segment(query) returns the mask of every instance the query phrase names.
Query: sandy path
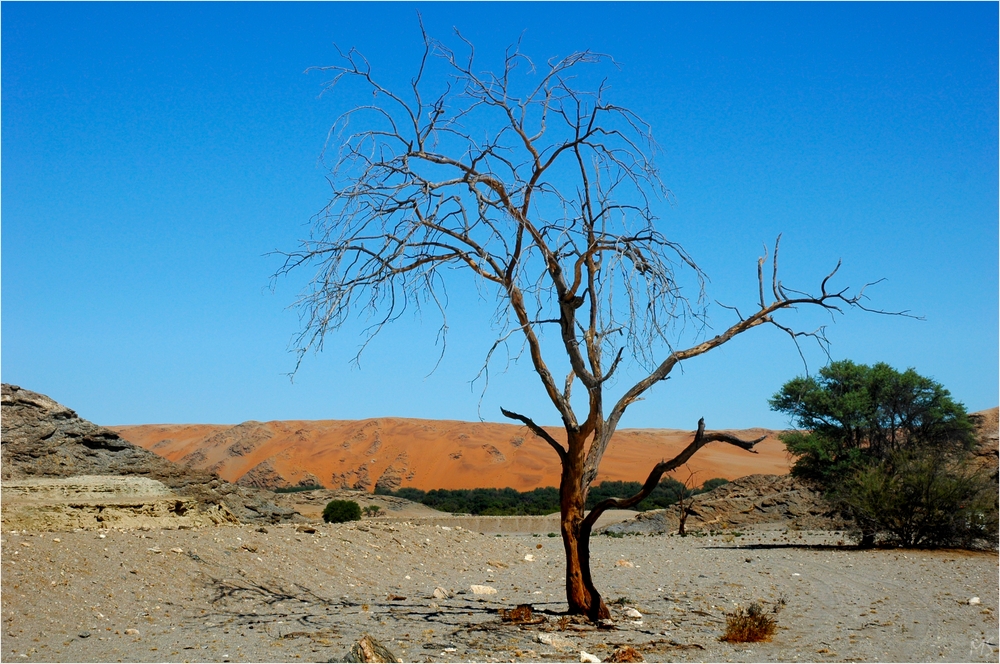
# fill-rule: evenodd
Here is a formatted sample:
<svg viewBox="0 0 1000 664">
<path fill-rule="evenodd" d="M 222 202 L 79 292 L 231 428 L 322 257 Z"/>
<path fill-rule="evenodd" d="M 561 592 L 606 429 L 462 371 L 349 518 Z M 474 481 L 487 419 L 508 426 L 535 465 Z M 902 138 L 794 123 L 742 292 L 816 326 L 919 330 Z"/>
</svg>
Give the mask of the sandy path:
<svg viewBox="0 0 1000 664">
<path fill-rule="evenodd" d="M 294 526 L 223 526 L 190 530 L 2 534 L 2 661 L 323 661 L 343 655 L 362 632 L 370 632 L 407 661 L 579 661 L 580 649 L 605 658 L 617 644 L 631 643 L 650 661 L 997 661 L 997 553 L 857 551 L 836 546 L 839 535 L 762 529 L 702 537 L 597 537 L 594 541 L 594 577 L 613 605 L 619 629 L 602 632 L 585 625 L 559 626 L 558 612 L 563 610 L 561 542 L 545 536 L 488 536 L 457 529 L 370 522 L 336 526 L 317 525 L 317 533 L 298 532 Z M 771 644 L 732 645 L 719 642 L 726 609 L 758 599 L 773 603 L 783 597 L 788 604 L 777 616 L 780 630 Z M 500 624 L 497 609 L 527 602 L 548 615 L 545 624 L 523 627 Z M 473 596 L 471 583 L 496 587 L 497 595 Z M 639 625 L 621 614 L 626 605 L 644 614 Z M 538 642 L 540 634 L 567 640 L 562 648 Z M 438 600 L 431 595 L 438 585 L 454 594 Z M 971 596 L 981 597 L 980 606 L 966 603 Z"/>
</svg>

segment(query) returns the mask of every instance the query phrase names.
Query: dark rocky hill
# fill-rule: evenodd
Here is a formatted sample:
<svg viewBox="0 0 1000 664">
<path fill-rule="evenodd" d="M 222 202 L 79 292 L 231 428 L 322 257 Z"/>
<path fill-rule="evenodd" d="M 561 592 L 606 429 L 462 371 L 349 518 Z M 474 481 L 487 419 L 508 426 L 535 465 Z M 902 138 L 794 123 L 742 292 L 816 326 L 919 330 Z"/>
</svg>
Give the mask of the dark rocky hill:
<svg viewBox="0 0 1000 664">
<path fill-rule="evenodd" d="M 731 528 L 770 523 L 802 529 L 841 530 L 847 525 L 839 513 L 825 502 L 819 490 L 789 475 L 751 475 L 730 482 L 706 493 L 694 496 L 688 506 L 687 531 Z M 605 530 L 618 533 L 673 533 L 678 531 L 680 509 L 675 505 L 666 509 L 645 512 L 628 521 L 608 526 Z"/>
<path fill-rule="evenodd" d="M 143 503 L 140 494 L 154 486 L 159 502 L 174 494 L 178 499 L 175 511 L 183 514 L 193 510 L 211 514 L 214 521 L 224 520 L 272 523 L 291 520 L 297 516 L 293 510 L 276 505 L 266 493 L 226 482 L 213 473 L 180 466 L 129 442 L 113 431 L 80 418 L 75 412 L 46 396 L 13 385 L 3 384 L 0 393 L 2 433 L 0 476 L 3 482 L 5 503 L 20 498 L 38 503 L 53 495 L 76 496 L 86 503 L 101 502 L 95 496 L 105 495 L 118 506 Z M 128 487 L 119 480 L 107 482 L 104 488 L 98 478 L 146 478 L 134 487 Z M 159 513 L 162 509 L 149 503 L 140 508 Z M 85 477 L 90 479 L 82 483 L 67 480 Z"/>
</svg>

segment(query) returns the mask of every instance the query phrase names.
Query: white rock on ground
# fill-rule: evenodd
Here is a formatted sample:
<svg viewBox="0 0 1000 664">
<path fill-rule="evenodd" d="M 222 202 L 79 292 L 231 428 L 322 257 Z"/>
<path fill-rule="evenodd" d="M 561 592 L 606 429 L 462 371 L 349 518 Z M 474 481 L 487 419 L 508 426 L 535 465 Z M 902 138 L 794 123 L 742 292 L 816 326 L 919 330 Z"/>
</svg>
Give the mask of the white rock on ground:
<svg viewBox="0 0 1000 664">
<path fill-rule="evenodd" d="M 574 645 L 570 640 L 555 634 L 545 633 L 538 633 L 535 639 L 540 643 L 560 649 L 568 648 Z"/>
</svg>

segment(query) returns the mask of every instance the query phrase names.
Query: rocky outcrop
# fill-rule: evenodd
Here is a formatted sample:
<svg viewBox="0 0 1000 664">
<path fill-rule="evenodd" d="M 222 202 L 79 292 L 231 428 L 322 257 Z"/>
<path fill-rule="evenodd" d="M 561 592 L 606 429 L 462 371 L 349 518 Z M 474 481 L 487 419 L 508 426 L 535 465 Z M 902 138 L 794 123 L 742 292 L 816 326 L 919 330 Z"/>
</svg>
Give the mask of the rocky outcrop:
<svg viewBox="0 0 1000 664">
<path fill-rule="evenodd" d="M 3 505 L 6 519 L 12 502 L 31 500 L 41 504 L 59 494 L 58 483 L 35 482 L 38 490 L 12 491 L 18 482 L 75 478 L 80 476 L 114 478 L 145 478 L 161 485 L 172 494 L 175 503 L 180 500 L 184 513 L 213 513 L 223 519 L 237 519 L 242 522 L 277 522 L 291 520 L 296 517 L 293 510 L 277 506 L 265 495 L 251 489 L 231 484 L 206 471 L 198 471 L 175 464 L 151 452 L 131 444 L 115 432 L 78 417 L 76 413 L 46 396 L 5 383 L 0 390 L 2 409 L 2 453 Z M 128 502 L 143 504 L 135 495 L 121 495 L 121 491 L 111 490 L 105 498 L 89 499 L 88 508 L 98 506 L 101 501 L 119 506 Z M 109 486 L 125 486 L 109 479 L 103 483 Z M 159 500 L 164 496 L 154 495 L 148 498 Z M 30 499 L 24 496 L 33 493 L 35 497 Z M 99 526 L 102 522 L 96 521 L 92 526 Z M 102 480 L 87 480 L 99 484 Z"/>
<path fill-rule="evenodd" d="M 978 463 L 996 476 L 1000 467 L 1000 408 L 994 408 L 970 414 L 970 418 L 975 426 L 976 444 L 973 453 Z"/>
<path fill-rule="evenodd" d="M 407 476 L 409 459 L 408 454 L 404 451 L 398 455 L 391 465 L 385 470 L 376 482 L 375 487 L 375 493 L 381 493 L 395 491 L 401 487 L 403 479 Z"/>
<path fill-rule="evenodd" d="M 229 456 L 238 457 L 244 456 L 255 450 L 259 445 L 273 438 L 273 433 L 257 421 L 247 421 L 220 432 L 206 439 L 206 448 L 221 447 L 226 447 L 226 452 Z"/>
<path fill-rule="evenodd" d="M 496 446 L 488 444 L 481 446 L 486 452 L 491 463 L 497 464 L 498 463 L 502 463 L 506 461 L 506 457 Z"/>
<path fill-rule="evenodd" d="M 372 483 L 367 465 L 363 465 L 358 468 L 341 473 L 334 473 L 331 477 L 332 487 L 337 489 L 370 491 L 372 488 Z"/>
<path fill-rule="evenodd" d="M 816 529 L 837 530 L 848 526 L 841 515 L 824 500 L 821 491 L 789 475 L 752 475 L 734 480 L 711 491 L 694 497 L 689 504 L 686 530 L 690 531 L 704 528 L 717 529 L 767 523 L 778 523 L 802 529 Z M 634 519 L 606 527 L 607 531 L 618 533 L 651 533 L 676 532 L 679 524 L 679 507 L 675 505 L 663 510 L 656 510 L 640 513 Z"/>
<path fill-rule="evenodd" d="M 38 478 L 4 481 L 2 519 L 4 530 L 20 529 L 65 531 L 77 529 L 117 527 L 135 529 L 191 527 L 240 522 L 224 504 L 205 505 L 190 497 L 179 495 L 161 482 L 144 477 L 97 475 L 82 475 L 62 478 Z"/>
<path fill-rule="evenodd" d="M 310 473 L 306 473 L 297 483 L 296 481 L 296 486 L 301 487 L 313 487 L 318 486 L 323 487 L 322 482 L 314 475 Z"/>
<path fill-rule="evenodd" d="M 266 489 L 273 489 L 286 486 L 288 481 L 279 473 L 275 469 L 269 460 L 265 460 L 252 468 L 241 477 L 237 482 L 238 485 Z"/>
</svg>

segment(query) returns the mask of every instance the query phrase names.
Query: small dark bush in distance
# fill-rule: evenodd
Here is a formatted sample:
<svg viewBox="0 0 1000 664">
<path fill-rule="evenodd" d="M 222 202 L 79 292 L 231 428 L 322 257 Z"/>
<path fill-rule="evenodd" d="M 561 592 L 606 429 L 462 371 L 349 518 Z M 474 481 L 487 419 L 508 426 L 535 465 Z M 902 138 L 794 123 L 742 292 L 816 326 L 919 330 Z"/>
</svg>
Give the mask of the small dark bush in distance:
<svg viewBox="0 0 1000 664">
<path fill-rule="evenodd" d="M 361 509 L 358 503 L 353 501 L 337 500 L 333 500 L 328 503 L 323 512 L 323 518 L 326 523 L 342 523 L 350 521 L 356 521 L 361 519 Z"/>
</svg>

